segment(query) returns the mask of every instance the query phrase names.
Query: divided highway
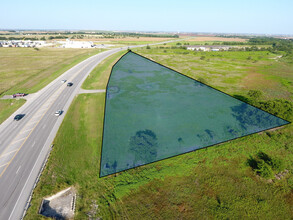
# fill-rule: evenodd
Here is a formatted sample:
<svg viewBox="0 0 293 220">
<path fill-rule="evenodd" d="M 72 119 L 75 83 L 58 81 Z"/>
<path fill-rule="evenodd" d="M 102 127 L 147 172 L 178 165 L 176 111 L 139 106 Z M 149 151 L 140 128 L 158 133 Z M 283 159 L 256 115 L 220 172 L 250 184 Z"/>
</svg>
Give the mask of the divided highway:
<svg viewBox="0 0 293 220">
<path fill-rule="evenodd" d="M 47 156 L 50 151 L 51 145 L 66 113 L 71 103 L 87 76 L 100 62 L 109 56 L 119 51 L 128 49 L 125 47 L 123 48 L 118 48 L 106 51 L 93 56 L 71 68 L 44 88 L 35 94 L 20 108 L 10 117 L 0 125 L 0 219 L 4 220 L 8 219 L 13 220 L 21 219 L 38 175 Z M 13 119 L 16 114 L 26 114 L 20 121 L 14 121 Z M 60 109 L 64 110 L 64 113 L 59 116 L 53 114 Z M 67 87 L 67 82 L 73 82 L 72 87 Z M 164 43 L 172 42 L 171 40 L 166 42 L 156 43 L 151 45 L 156 45 Z M 129 48 L 147 46 L 145 45 L 127 47 Z M 65 84 L 60 82 L 64 79 L 68 80 Z"/>
</svg>

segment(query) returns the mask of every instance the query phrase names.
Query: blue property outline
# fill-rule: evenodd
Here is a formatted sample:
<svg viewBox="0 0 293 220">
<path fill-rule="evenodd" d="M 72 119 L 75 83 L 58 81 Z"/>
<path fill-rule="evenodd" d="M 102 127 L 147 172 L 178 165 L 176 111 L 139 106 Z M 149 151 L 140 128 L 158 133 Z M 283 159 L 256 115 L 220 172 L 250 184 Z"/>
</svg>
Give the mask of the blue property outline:
<svg viewBox="0 0 293 220">
<path fill-rule="evenodd" d="M 102 139 L 102 143 L 100 153 L 100 167 L 99 178 L 101 178 L 105 177 L 126 171 L 132 169 L 150 164 L 157 162 L 175 157 L 192 152 L 214 146 L 218 145 L 234 140 L 241 138 L 258 133 L 269 130 L 282 127 L 291 123 L 291 122 L 288 121 L 282 118 L 270 113 L 263 110 L 258 107 L 236 98 L 224 92 L 210 86 L 197 80 L 183 74 L 166 66 L 163 65 L 143 56 L 134 52 L 129 49 L 128 52 L 121 56 L 117 62 L 112 66 L 110 76 L 109 76 L 106 88 L 104 108 L 103 129 Z M 115 66 L 124 56 L 128 54 L 128 53 L 132 53 L 141 57 L 145 59 L 161 66 L 177 73 L 181 75 L 204 85 L 219 92 L 228 96 L 232 98 L 240 101 L 247 104 L 247 105 L 252 106 L 263 112 L 264 112 L 273 116 L 281 119 L 288 122 L 284 124 L 279 126 L 273 127 L 259 131 L 255 132 L 245 135 L 220 142 L 197 149 L 192 150 L 182 153 L 168 157 L 148 163 L 140 165 L 117 172 L 114 173 L 101 176 L 101 171 L 102 155 L 103 149 L 104 133 L 105 125 L 106 107 L 108 86 L 113 70 Z"/>
</svg>

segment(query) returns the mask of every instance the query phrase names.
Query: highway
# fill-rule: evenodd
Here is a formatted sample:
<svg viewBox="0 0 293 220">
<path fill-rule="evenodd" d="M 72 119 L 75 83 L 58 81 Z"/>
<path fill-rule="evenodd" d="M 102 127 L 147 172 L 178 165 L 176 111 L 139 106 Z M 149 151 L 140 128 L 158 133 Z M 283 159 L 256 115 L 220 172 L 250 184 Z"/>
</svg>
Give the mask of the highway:
<svg viewBox="0 0 293 220">
<path fill-rule="evenodd" d="M 119 51 L 129 48 L 147 46 L 145 45 L 127 47 L 112 49 L 93 56 L 83 61 L 67 71 L 53 81 L 35 94 L 20 108 L 4 122 L 0 126 L 0 219 L 3 220 L 9 219 L 14 220 L 21 219 L 28 201 L 31 192 L 34 187 L 37 178 L 51 148 L 51 145 L 66 113 L 71 103 L 78 92 L 83 82 L 91 71 L 103 60 L 109 56 Z M 14 121 L 13 119 L 16 114 L 26 114 L 20 121 Z M 65 112 L 59 116 L 55 116 L 54 113 L 61 108 Z M 149 44 L 156 45 L 164 43 L 173 42 L 171 41 Z M 71 87 L 67 87 L 67 82 L 74 82 Z M 65 84 L 60 82 L 64 79 L 68 80 Z"/>
</svg>

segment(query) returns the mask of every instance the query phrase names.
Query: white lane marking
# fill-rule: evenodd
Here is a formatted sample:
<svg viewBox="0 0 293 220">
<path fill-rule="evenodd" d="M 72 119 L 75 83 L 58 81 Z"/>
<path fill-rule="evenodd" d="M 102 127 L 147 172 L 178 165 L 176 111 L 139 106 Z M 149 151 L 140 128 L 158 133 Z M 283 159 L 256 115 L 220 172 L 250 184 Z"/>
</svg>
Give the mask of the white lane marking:
<svg viewBox="0 0 293 220">
<path fill-rule="evenodd" d="M 45 129 L 46 125 L 47 124 L 44 124 L 43 129 Z"/>
<path fill-rule="evenodd" d="M 18 149 L 11 151 L 2 155 L 1 155 L 0 159 L 1 158 L 14 152 L 18 150 Z"/>
<path fill-rule="evenodd" d="M 17 174 L 21 167 L 20 165 L 18 169 L 16 172 L 16 174 Z"/>
<path fill-rule="evenodd" d="M 12 144 L 14 144 L 23 140 L 27 138 L 25 137 L 20 139 L 19 139 L 11 143 Z"/>
<path fill-rule="evenodd" d="M 34 140 L 34 144 L 33 142 L 32 146 L 33 148 L 36 142 Z"/>
<path fill-rule="evenodd" d="M 7 165 L 9 163 L 5 163 L 7 164 L 0 165 L 0 168 Z"/>
</svg>

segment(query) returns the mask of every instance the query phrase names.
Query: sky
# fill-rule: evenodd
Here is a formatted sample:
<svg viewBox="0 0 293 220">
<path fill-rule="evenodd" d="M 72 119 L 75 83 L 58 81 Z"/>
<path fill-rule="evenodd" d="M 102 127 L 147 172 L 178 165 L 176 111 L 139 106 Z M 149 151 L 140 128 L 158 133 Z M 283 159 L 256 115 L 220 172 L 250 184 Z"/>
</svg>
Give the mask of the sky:
<svg viewBox="0 0 293 220">
<path fill-rule="evenodd" d="M 130 31 L 155 31 L 178 32 L 201 32 L 224 33 L 244 33 L 267 34 L 293 34 L 293 0 L 186 0 L 109 0 L 105 1 L 101 0 L 45 0 L 41 1 L 37 0 L 14 0 L 14 1 L 1 1 L 0 24 L 0 29 L 43 29 L 82 30 L 107 30 Z"/>
</svg>

